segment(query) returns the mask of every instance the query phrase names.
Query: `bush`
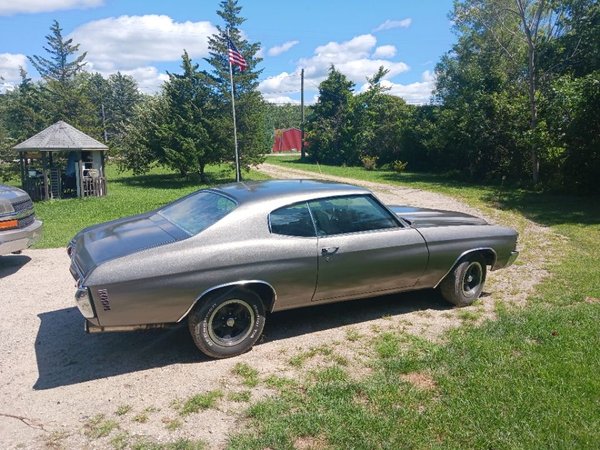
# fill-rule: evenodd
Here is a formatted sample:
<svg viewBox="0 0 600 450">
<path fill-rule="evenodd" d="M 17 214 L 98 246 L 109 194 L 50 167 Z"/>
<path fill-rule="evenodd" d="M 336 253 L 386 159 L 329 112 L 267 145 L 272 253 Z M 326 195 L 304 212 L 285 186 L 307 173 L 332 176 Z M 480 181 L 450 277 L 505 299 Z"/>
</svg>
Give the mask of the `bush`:
<svg viewBox="0 0 600 450">
<path fill-rule="evenodd" d="M 400 174 L 405 171 L 408 163 L 407 162 L 403 162 L 399 160 L 392 162 L 392 168 L 395 172 Z"/>
<path fill-rule="evenodd" d="M 361 159 L 362 164 L 365 169 L 370 171 L 376 169 L 378 160 L 378 157 L 374 156 L 363 156 Z"/>
</svg>

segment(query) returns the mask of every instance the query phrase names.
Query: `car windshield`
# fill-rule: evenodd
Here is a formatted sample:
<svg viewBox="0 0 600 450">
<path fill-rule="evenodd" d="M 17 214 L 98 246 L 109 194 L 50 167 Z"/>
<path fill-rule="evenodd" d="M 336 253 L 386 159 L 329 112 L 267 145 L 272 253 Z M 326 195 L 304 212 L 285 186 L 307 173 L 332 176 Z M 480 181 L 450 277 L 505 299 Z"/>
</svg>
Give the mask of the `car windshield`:
<svg viewBox="0 0 600 450">
<path fill-rule="evenodd" d="M 201 191 L 167 206 L 158 212 L 160 215 L 181 228 L 191 235 L 197 234 L 215 223 L 225 216 L 237 206 L 235 202 L 229 198 L 214 192 L 206 191 Z"/>
</svg>

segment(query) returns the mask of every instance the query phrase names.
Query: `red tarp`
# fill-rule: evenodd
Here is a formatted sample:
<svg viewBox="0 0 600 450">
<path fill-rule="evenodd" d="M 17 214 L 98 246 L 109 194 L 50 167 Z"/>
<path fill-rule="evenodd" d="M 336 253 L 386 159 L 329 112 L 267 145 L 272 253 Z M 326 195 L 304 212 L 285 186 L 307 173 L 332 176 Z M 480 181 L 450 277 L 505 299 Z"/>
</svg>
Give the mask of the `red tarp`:
<svg viewBox="0 0 600 450">
<path fill-rule="evenodd" d="M 279 129 L 275 130 L 274 143 L 273 142 L 272 152 L 278 152 L 301 151 L 301 130 L 297 128 L 292 128 L 288 129 Z"/>
</svg>

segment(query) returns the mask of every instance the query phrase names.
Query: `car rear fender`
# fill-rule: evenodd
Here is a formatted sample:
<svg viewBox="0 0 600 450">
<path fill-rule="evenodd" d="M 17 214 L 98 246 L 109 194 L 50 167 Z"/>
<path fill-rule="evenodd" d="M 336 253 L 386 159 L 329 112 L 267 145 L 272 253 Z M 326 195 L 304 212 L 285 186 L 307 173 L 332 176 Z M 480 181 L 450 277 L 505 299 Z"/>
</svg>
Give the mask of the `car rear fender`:
<svg viewBox="0 0 600 450">
<path fill-rule="evenodd" d="M 201 300 L 207 296 L 215 294 L 220 291 L 226 292 L 235 290 L 237 288 L 242 288 L 256 293 L 262 299 L 266 311 L 272 311 L 273 306 L 277 298 L 276 292 L 272 285 L 265 281 L 259 280 L 242 280 L 215 286 L 205 290 L 197 297 L 185 313 L 180 318 L 177 322 L 180 322 L 187 317 L 190 312 L 196 305 Z"/>
<path fill-rule="evenodd" d="M 460 254 L 456 259 L 450 268 L 439 281 L 435 284 L 434 288 L 437 288 L 440 283 L 445 279 L 448 274 L 452 272 L 452 271 L 462 259 L 469 255 L 477 254 L 481 255 L 484 259 L 486 265 L 492 267 L 495 265 L 497 257 L 496 251 L 492 248 L 486 247 L 482 247 L 480 248 L 470 249 Z"/>
</svg>

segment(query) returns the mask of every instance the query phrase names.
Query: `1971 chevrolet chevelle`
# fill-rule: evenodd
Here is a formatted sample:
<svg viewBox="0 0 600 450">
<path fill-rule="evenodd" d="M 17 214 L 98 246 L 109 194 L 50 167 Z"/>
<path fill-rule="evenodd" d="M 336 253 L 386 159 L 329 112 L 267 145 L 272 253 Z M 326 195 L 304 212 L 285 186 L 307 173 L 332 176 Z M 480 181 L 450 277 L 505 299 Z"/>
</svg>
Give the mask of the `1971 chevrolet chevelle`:
<svg viewBox="0 0 600 450">
<path fill-rule="evenodd" d="M 90 227 L 77 234 L 70 243 L 71 272 L 77 282 L 76 303 L 85 318 L 87 332 L 119 331 L 165 327 L 187 319 L 191 334 L 198 348 L 210 357 L 221 358 L 237 355 L 249 350 L 261 335 L 267 312 L 418 289 L 438 287 L 443 297 L 457 306 L 469 305 L 480 296 L 485 280 L 487 266 L 494 270 L 509 266 L 516 259 L 517 232 L 511 228 L 489 225 L 483 220 L 466 214 L 401 206 L 384 206 L 369 190 L 351 185 L 311 180 L 273 180 L 261 182 L 236 183 L 198 191 L 155 211 Z"/>
</svg>

